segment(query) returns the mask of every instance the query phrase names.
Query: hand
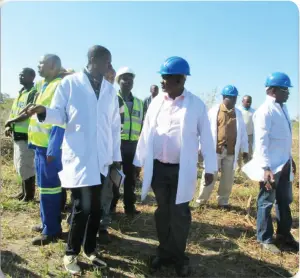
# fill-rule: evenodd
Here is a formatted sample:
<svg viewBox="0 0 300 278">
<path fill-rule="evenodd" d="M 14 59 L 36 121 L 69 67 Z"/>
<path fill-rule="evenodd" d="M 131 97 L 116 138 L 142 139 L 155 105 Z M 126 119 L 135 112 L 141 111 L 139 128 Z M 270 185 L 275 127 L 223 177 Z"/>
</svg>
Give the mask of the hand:
<svg viewBox="0 0 300 278">
<path fill-rule="evenodd" d="M 243 156 L 243 160 L 245 164 L 247 162 L 249 158 L 248 153 L 245 153 L 244 151 Z"/>
<path fill-rule="evenodd" d="M 113 162 L 112 166 L 113 165 L 115 167 L 117 168 L 115 169 L 121 170 L 121 163 L 119 162 Z"/>
<path fill-rule="evenodd" d="M 264 173 L 264 177 L 265 187 L 267 191 L 271 190 L 272 188 L 272 183 L 274 183 L 275 182 L 273 174 L 271 170 L 265 170 Z"/>
<path fill-rule="evenodd" d="M 7 127 L 11 127 L 12 122 L 9 120 L 5 123 L 5 129 Z"/>
<path fill-rule="evenodd" d="M 292 171 L 295 176 L 296 173 L 296 165 L 293 159 L 292 160 Z"/>
<path fill-rule="evenodd" d="M 205 186 L 206 186 L 210 185 L 213 181 L 214 177 L 214 174 L 209 173 L 205 173 L 204 177 L 205 179 Z"/>
<path fill-rule="evenodd" d="M 44 113 L 46 112 L 46 108 L 45 107 L 41 105 L 30 104 L 26 106 L 20 113 L 20 114 L 25 113 L 26 115 L 31 116 L 35 114 L 39 114 Z"/>
<path fill-rule="evenodd" d="M 50 163 L 56 158 L 53 156 L 47 156 L 47 162 Z"/>
<path fill-rule="evenodd" d="M 136 177 L 139 177 L 140 176 L 141 168 L 142 167 L 137 167 L 135 166 Z"/>
<path fill-rule="evenodd" d="M 5 136 L 7 137 L 11 137 L 12 135 L 12 129 L 9 125 L 9 127 L 6 127 L 5 130 Z"/>
</svg>

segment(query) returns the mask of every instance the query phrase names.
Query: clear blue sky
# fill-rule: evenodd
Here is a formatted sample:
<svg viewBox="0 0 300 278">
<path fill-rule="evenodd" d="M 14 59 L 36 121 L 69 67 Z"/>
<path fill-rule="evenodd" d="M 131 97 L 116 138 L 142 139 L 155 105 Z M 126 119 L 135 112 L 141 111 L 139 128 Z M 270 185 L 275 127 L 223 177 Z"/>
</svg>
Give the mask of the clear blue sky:
<svg viewBox="0 0 300 278">
<path fill-rule="evenodd" d="M 235 84 L 242 95 L 247 93 L 253 96 L 254 107 L 258 107 L 265 97 L 264 82 L 267 75 L 274 71 L 283 71 L 289 75 L 294 86 L 288 104 L 291 116 L 297 116 L 299 108 L 298 83 L 299 50 L 298 11 L 297 6 L 291 2 L 24 2 L 7 2 L 1 9 L 1 91 L 16 97 L 19 88 L 18 75 L 22 67 L 33 67 L 36 71 L 39 58 L 46 53 L 54 53 L 60 56 L 64 67 L 80 70 L 86 65 L 86 54 L 89 47 L 95 44 L 100 44 L 109 48 L 112 54 L 113 65 L 116 70 L 122 66 L 128 66 L 134 69 L 136 77 L 133 93 L 141 99 L 149 95 L 150 84 L 159 84 L 160 80 L 157 70 L 167 57 L 175 55 L 184 57 L 190 64 L 192 76 L 188 78 L 186 88 L 197 95 L 209 93 L 216 87 L 220 89 L 228 84 Z"/>
</svg>

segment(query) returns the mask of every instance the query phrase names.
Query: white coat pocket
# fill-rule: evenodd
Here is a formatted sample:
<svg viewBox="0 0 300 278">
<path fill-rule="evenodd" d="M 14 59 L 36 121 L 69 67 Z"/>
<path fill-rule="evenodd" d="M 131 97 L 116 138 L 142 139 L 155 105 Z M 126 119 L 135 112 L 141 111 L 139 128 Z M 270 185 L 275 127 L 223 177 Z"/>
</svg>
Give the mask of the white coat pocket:
<svg viewBox="0 0 300 278">
<path fill-rule="evenodd" d="M 66 134 L 65 139 L 63 143 L 62 149 L 64 154 L 64 157 L 70 159 L 74 157 L 83 157 L 85 153 L 85 148 L 86 146 L 84 138 L 84 133 L 79 131 L 75 131 L 77 132 L 74 132 Z"/>
</svg>

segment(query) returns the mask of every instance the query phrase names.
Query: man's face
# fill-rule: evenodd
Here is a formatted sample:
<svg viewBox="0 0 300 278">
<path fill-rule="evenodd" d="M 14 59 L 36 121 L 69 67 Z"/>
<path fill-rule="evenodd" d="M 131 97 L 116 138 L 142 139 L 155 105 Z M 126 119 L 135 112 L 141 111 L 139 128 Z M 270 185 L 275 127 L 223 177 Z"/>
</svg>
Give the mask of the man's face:
<svg viewBox="0 0 300 278">
<path fill-rule="evenodd" d="M 244 106 L 247 110 L 248 109 L 251 107 L 252 102 L 252 98 L 248 97 L 244 97 L 242 101 L 243 108 Z"/>
<path fill-rule="evenodd" d="M 119 77 L 119 84 L 122 91 L 124 90 L 125 91 L 131 91 L 133 87 L 134 82 L 134 78 L 133 74 L 127 73 L 123 74 Z"/>
<path fill-rule="evenodd" d="M 177 81 L 181 79 L 179 78 L 182 76 L 176 75 L 162 75 L 161 85 L 162 91 L 168 93 L 172 93 L 174 91 L 178 90 L 178 89 L 180 86 L 180 82 Z"/>
<path fill-rule="evenodd" d="M 111 54 L 110 53 L 100 58 L 94 58 L 94 63 L 98 73 L 104 76 L 111 70 L 112 66 L 111 64 L 112 60 Z"/>
<path fill-rule="evenodd" d="M 289 97 L 289 90 L 290 89 L 281 87 L 277 87 L 275 88 L 274 89 L 274 95 L 276 99 L 276 102 L 280 103 L 284 103 L 287 102 L 287 101 Z"/>
<path fill-rule="evenodd" d="M 38 72 L 41 77 L 47 77 L 52 74 L 53 69 L 53 65 L 51 61 L 51 59 L 47 59 L 43 56 L 39 62 L 38 67 Z"/>
<path fill-rule="evenodd" d="M 111 69 L 106 73 L 105 78 L 107 81 L 113 84 L 114 82 L 114 81 L 116 74 L 115 70 L 111 67 Z"/>
<path fill-rule="evenodd" d="M 156 86 L 151 86 L 150 91 L 153 98 L 157 96 L 158 94 L 158 87 Z"/>
<path fill-rule="evenodd" d="M 33 83 L 34 78 L 33 77 L 29 71 L 27 70 L 22 70 L 20 74 L 19 75 L 19 80 L 21 85 L 25 85 L 28 84 Z"/>
<path fill-rule="evenodd" d="M 235 106 L 237 99 L 237 97 L 235 96 L 223 96 L 223 102 L 226 107 L 230 109 L 231 109 Z"/>
</svg>

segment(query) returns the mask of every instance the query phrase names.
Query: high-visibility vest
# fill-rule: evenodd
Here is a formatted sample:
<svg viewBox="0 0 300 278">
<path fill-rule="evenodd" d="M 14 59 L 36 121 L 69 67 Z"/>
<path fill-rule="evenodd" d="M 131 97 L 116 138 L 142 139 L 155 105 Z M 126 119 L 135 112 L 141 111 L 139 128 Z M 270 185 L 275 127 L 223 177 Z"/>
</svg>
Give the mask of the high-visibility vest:
<svg viewBox="0 0 300 278">
<path fill-rule="evenodd" d="M 18 97 L 14 100 L 11 110 L 10 114 L 9 119 L 12 119 L 18 116 L 21 110 L 26 107 L 28 100 L 29 95 L 32 93 L 34 93 L 35 89 L 33 86 L 28 92 L 25 88 L 22 92 L 21 91 Z M 13 131 L 15 132 L 27 134 L 28 133 L 29 119 L 23 121 L 14 123 L 13 126 Z"/>
<path fill-rule="evenodd" d="M 30 119 L 28 131 L 28 142 L 36 146 L 43 147 L 48 147 L 50 133 L 53 125 L 49 124 L 40 123 L 35 116 Z M 61 78 L 56 78 L 48 84 L 44 92 L 42 92 L 42 88 L 45 83 L 44 80 L 36 85 L 38 96 L 35 102 L 38 105 L 42 105 L 46 107 L 50 107 L 53 96 L 57 87 L 61 82 Z M 65 126 L 61 126 L 59 127 L 65 128 Z"/>
<path fill-rule="evenodd" d="M 123 127 L 121 133 L 121 139 L 123 140 L 138 141 L 141 132 L 143 119 L 143 101 L 135 97 L 133 97 L 133 105 L 132 109 L 131 114 L 130 114 L 127 106 L 120 93 L 119 91 L 118 95 L 123 102 L 124 106 L 124 120 Z"/>
</svg>

